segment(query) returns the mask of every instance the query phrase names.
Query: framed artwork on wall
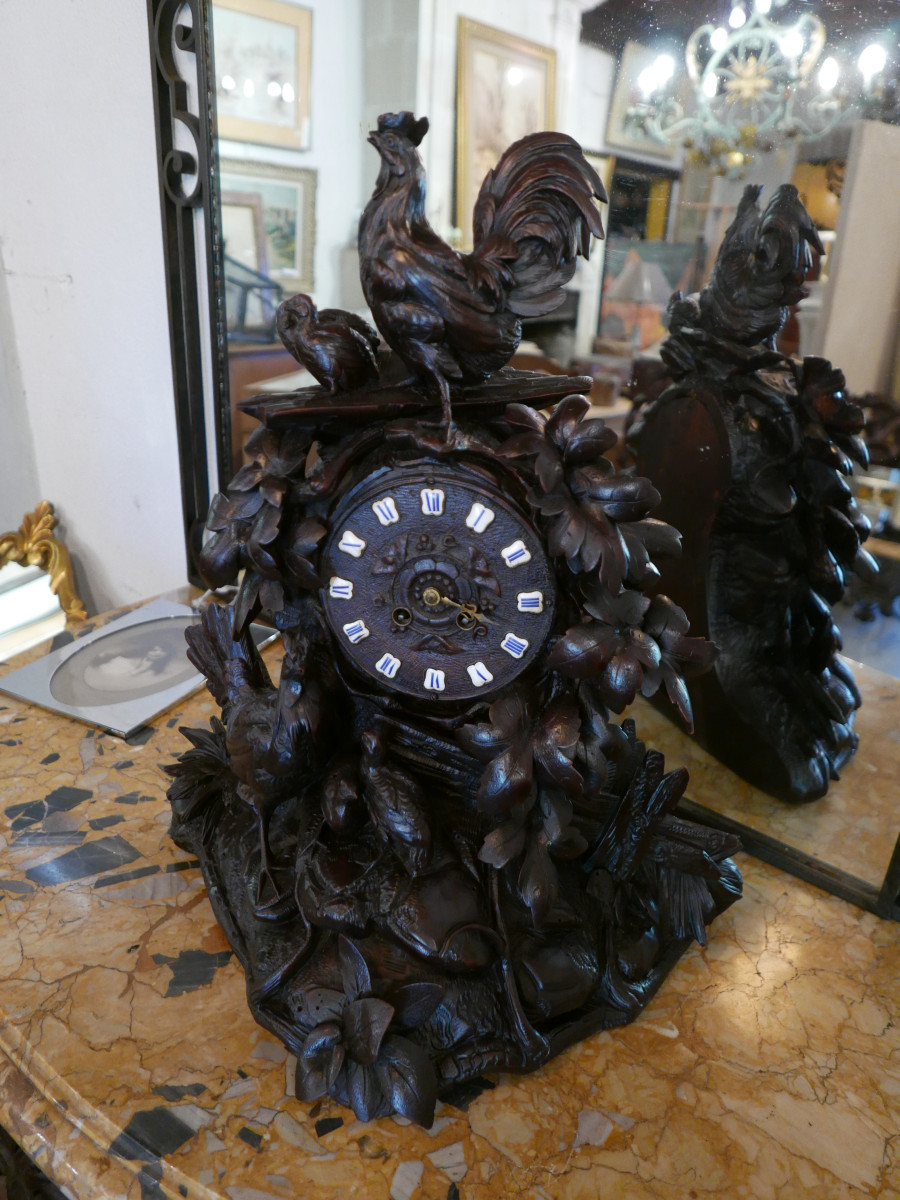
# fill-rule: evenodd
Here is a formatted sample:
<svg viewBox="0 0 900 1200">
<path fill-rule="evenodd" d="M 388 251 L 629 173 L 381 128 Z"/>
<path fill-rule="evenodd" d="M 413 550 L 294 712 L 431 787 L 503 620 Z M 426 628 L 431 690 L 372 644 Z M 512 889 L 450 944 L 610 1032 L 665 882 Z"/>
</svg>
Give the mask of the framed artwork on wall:
<svg viewBox="0 0 900 1200">
<path fill-rule="evenodd" d="M 221 196 L 223 242 L 226 254 L 254 271 L 266 273 L 266 241 L 263 206 L 260 195 L 241 191 L 224 190 Z"/>
<path fill-rule="evenodd" d="M 255 142 L 303 150 L 310 146 L 311 10 L 277 0 L 214 0 L 213 11 L 218 136 L 238 141 Z"/>
<path fill-rule="evenodd" d="M 676 144 L 661 143 L 647 134 L 635 123 L 627 120 L 628 109 L 641 98 L 638 80 L 642 72 L 653 65 L 660 52 L 632 41 L 627 41 L 619 61 L 616 81 L 608 116 L 606 140 L 609 145 L 620 147 L 645 156 L 672 160 L 679 148 Z"/>
<path fill-rule="evenodd" d="M 472 244 L 471 217 L 478 191 L 485 176 L 510 144 L 529 133 L 553 128 L 555 117 L 555 50 L 461 17 L 458 26 L 456 221 L 466 245 Z"/>
<path fill-rule="evenodd" d="M 240 215 L 235 209 L 233 236 L 245 232 L 249 239 L 248 209 L 260 215 L 254 225 L 258 260 L 245 264 L 265 274 L 284 289 L 285 297 L 312 290 L 314 285 L 315 207 L 317 172 L 308 168 L 291 168 L 235 159 L 221 159 L 219 163 L 220 182 L 223 201 L 223 231 L 226 255 L 236 257 L 229 242 L 227 196 L 239 196 L 245 212 Z"/>
</svg>

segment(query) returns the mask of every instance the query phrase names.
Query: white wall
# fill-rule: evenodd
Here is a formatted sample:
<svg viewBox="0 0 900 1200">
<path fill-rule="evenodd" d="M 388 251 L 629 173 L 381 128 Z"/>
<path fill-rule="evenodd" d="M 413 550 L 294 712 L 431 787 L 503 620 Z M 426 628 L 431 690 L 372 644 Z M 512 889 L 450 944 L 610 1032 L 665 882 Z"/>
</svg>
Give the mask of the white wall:
<svg viewBox="0 0 900 1200">
<path fill-rule="evenodd" d="M 812 350 L 834 361 L 845 373 L 850 390 L 858 395 L 869 391 L 889 394 L 898 348 L 898 329 L 900 325 L 900 206 L 897 201 L 896 181 L 900 178 L 900 128 L 873 121 L 859 121 L 854 127 L 834 247 L 829 259 L 828 279 L 823 300 L 823 310 Z"/>
<path fill-rule="evenodd" d="M 6 274 L 4 269 L 2 241 L 0 243 L 0 534 L 18 528 L 25 513 L 32 511 L 41 498 L 38 480 L 33 438 L 27 412 L 26 399 L 20 371 Z"/>
<path fill-rule="evenodd" d="M 100 610 L 180 585 L 186 576 L 162 246 L 146 10 L 141 0 L 92 0 L 89 6 L 65 0 L 5 0 L 0 21 L 0 249 L 9 304 L 5 324 L 14 331 L 20 378 L 5 364 L 4 409 L 18 387 L 27 402 L 38 492 L 57 506 L 88 602 Z M 28 456 L 28 436 L 14 427 L 13 436 L 22 439 L 23 462 Z M 21 496 L 21 513 L 36 501 L 33 494 Z"/>
<path fill-rule="evenodd" d="M 360 144 L 376 158 L 374 150 L 365 145 L 363 53 L 363 0 L 303 0 L 302 6 L 312 10 L 312 68 L 310 149 L 302 151 L 263 146 L 221 139 L 220 150 L 223 157 L 317 169 L 314 299 L 319 306 L 340 305 L 340 257 L 342 247 L 355 243 L 359 215 L 364 202 Z"/>
</svg>

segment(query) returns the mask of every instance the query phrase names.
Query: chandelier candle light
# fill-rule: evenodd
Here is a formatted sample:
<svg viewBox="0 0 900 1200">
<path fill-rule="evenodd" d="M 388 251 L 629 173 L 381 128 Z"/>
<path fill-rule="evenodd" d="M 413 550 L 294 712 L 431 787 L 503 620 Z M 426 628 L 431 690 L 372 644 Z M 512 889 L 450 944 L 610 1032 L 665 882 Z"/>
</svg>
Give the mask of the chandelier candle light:
<svg viewBox="0 0 900 1200">
<path fill-rule="evenodd" d="M 889 120 L 897 120 L 893 90 L 882 87 L 889 55 L 878 41 L 865 46 L 854 64 L 841 64 L 833 54 L 822 57 L 826 47 L 825 26 L 815 14 L 804 12 L 790 25 L 777 23 L 770 15 L 773 7 L 784 7 L 788 0 L 756 0 L 749 10 L 741 0 L 732 5 L 726 24 L 705 23 L 693 31 L 684 50 L 691 95 L 687 105 L 683 104 L 684 90 L 672 54 L 662 52 L 638 78 L 637 93 L 625 120 L 661 143 L 680 142 L 689 152 L 689 166 L 716 165 L 720 173 L 739 172 L 752 161 L 753 152 L 768 152 L 790 137 L 820 138 L 829 132 L 852 111 Z M 889 114 L 883 110 L 888 90 L 892 99 Z"/>
</svg>

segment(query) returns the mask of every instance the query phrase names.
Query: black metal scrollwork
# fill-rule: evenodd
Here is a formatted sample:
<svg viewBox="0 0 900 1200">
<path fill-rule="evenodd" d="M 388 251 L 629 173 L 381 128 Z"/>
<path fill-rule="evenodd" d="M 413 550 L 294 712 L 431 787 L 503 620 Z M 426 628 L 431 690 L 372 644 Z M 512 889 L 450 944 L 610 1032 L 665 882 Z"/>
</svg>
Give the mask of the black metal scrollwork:
<svg viewBox="0 0 900 1200">
<path fill-rule="evenodd" d="M 196 561 L 214 482 L 210 480 L 205 397 L 213 404 L 215 416 L 215 456 L 220 474 L 229 475 L 231 437 L 226 369 L 224 294 L 216 157 L 216 128 L 210 9 L 202 0 L 148 0 L 160 187 L 181 478 L 190 576 L 197 583 Z M 179 61 L 179 54 L 194 55 L 198 111 L 191 111 L 191 88 Z M 212 353 L 211 393 L 204 379 L 202 323 L 208 318 Z M 186 132 L 192 149 L 177 144 Z"/>
</svg>

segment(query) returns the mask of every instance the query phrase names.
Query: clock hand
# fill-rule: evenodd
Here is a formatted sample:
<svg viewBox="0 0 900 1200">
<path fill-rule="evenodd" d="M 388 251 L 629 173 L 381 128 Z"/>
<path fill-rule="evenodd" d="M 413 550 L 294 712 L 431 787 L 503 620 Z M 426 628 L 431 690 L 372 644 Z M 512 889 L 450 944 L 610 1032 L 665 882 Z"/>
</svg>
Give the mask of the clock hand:
<svg viewBox="0 0 900 1200">
<path fill-rule="evenodd" d="M 440 596 L 441 603 L 459 608 L 460 612 L 470 617 L 481 624 L 497 626 L 498 622 L 487 617 L 478 611 L 475 605 L 471 603 L 462 603 L 454 600 L 446 596 Z"/>
</svg>

